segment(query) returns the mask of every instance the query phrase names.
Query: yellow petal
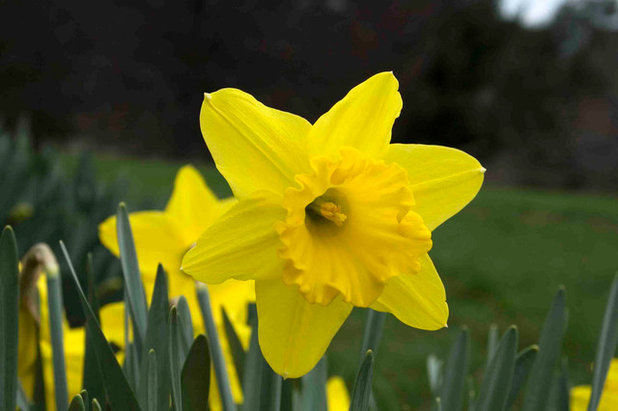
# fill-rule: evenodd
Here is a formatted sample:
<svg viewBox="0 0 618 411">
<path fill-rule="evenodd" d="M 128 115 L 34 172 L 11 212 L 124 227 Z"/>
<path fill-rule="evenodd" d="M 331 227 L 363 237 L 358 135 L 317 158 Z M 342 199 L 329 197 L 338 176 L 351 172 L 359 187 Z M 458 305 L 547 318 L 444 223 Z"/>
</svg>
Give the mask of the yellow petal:
<svg viewBox="0 0 618 411">
<path fill-rule="evenodd" d="M 310 132 L 308 148 L 312 154 L 336 154 L 342 146 L 353 147 L 373 158 L 379 158 L 383 156 L 387 149 L 394 121 L 399 115 L 402 108 L 402 100 L 398 90 L 398 81 L 391 72 L 384 72 L 375 75 L 354 88 L 315 123 Z"/>
<path fill-rule="evenodd" d="M 259 321 L 258 325 L 259 341 L 264 357 L 274 371 L 287 378 L 297 378 L 309 372 L 317 363 L 324 354 L 332 339 L 352 310 L 352 305 L 344 302 L 339 297 L 326 306 L 308 303 L 298 291 L 297 286 L 287 286 L 280 280 L 262 280 L 256 282 L 256 300 Z"/>
<path fill-rule="evenodd" d="M 591 386 L 577 386 L 573 387 L 570 391 L 570 407 L 571 411 L 586 411 L 588 408 L 588 404 L 591 394 Z"/>
<path fill-rule="evenodd" d="M 187 239 L 180 231 L 177 224 L 163 212 L 153 211 L 131 213 L 129 217 L 133 235 L 140 268 L 143 280 L 147 289 L 152 289 L 158 264 L 161 263 L 168 272 L 179 269 L 182 256 L 190 246 L 195 239 Z M 118 257 L 119 253 L 116 230 L 116 217 L 112 216 L 99 225 L 99 237 L 103 245 Z"/>
<path fill-rule="evenodd" d="M 124 336 L 124 320 L 125 316 L 124 311 L 124 302 L 112 302 L 114 303 L 106 304 L 99 311 L 101 327 L 108 341 L 113 343 L 120 347 L 124 346 L 125 339 Z"/>
<path fill-rule="evenodd" d="M 306 137 L 311 125 L 304 119 L 295 115 L 267 107 L 248 94 L 236 89 L 223 89 L 211 94 L 206 94 L 200 115 L 200 123 L 203 136 L 218 169 L 225 178 L 238 198 L 243 198 L 254 191 L 262 189 L 280 193 L 287 187 L 294 184 L 294 175 L 309 169 L 306 151 Z"/>
<path fill-rule="evenodd" d="M 408 178 L 417 204 L 412 209 L 420 214 L 428 228 L 432 230 L 459 211 L 475 197 L 482 184 L 485 170 L 475 158 L 462 151 L 453 148 L 431 145 L 407 144 L 391 144 L 386 157 L 387 161 L 397 163 L 408 171 Z"/>
<path fill-rule="evenodd" d="M 420 260 L 421 267 L 419 273 L 409 274 L 404 273 L 390 279 L 387 283 L 382 294 L 371 307 L 376 310 L 391 313 L 404 323 L 415 328 L 430 330 L 440 329 L 446 326 L 449 313 L 444 286 L 429 256 L 425 254 Z"/>
<path fill-rule="evenodd" d="M 348 411 L 350 407 L 350 399 L 349 394 L 344 381 L 340 376 L 334 376 L 328 379 L 326 388 L 327 392 L 327 403 L 329 411 Z"/>
<path fill-rule="evenodd" d="M 175 221 L 185 237 L 193 240 L 197 239 L 206 228 L 222 214 L 224 210 L 221 203 L 213 192 L 209 189 L 201 175 L 194 167 L 189 165 L 182 167 L 178 172 L 174 184 L 174 190 L 166 208 L 166 214 Z"/>
<path fill-rule="evenodd" d="M 183 271 L 199 281 L 210 284 L 220 283 L 229 278 L 245 279 L 264 278 L 281 275 L 281 262 L 276 253 L 280 245 L 279 237 L 273 226 L 275 222 L 284 218 L 285 210 L 274 201 L 263 197 L 256 197 L 240 201 L 204 232 L 195 246 L 186 253 L 182 262 Z"/>
</svg>

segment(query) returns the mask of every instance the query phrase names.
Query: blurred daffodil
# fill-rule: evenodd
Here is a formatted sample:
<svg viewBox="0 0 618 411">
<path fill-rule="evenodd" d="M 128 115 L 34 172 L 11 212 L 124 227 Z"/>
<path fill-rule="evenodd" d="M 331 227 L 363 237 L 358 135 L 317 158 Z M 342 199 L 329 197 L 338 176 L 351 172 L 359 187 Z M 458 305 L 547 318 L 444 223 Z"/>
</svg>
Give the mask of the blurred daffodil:
<svg viewBox="0 0 618 411">
<path fill-rule="evenodd" d="M 170 299 L 184 294 L 188 302 L 196 334 L 205 332 L 197 298 L 194 279 L 180 271 L 181 261 L 185 252 L 193 246 L 201 234 L 206 229 L 223 213 L 233 205 L 234 199 L 220 200 L 208 187 L 197 170 L 191 166 L 184 166 L 178 172 L 175 180 L 173 193 L 164 211 L 144 211 L 131 213 L 129 217 L 145 289 L 149 303 L 154 287 L 157 265 L 161 263 L 168 274 Z M 227 361 L 234 399 L 238 402 L 242 402 L 242 389 L 234 368 L 230 349 L 226 339 L 221 309 L 225 309 L 246 349 L 248 344 L 250 329 L 247 324 L 247 304 L 255 299 L 253 283 L 231 280 L 224 283 L 208 287 L 214 317 Z M 119 252 L 116 229 L 116 217 L 112 216 L 99 225 L 100 240 L 111 252 L 118 256 Z M 210 388 L 211 409 L 219 409 L 220 405 L 217 387 L 214 382 Z M 215 382 L 214 371 L 211 371 L 211 381 Z"/>
<path fill-rule="evenodd" d="M 446 326 L 448 311 L 444 287 L 427 253 L 432 246 L 431 231 L 466 205 L 480 189 L 485 171 L 476 159 L 461 151 L 441 146 L 390 144 L 392 126 L 402 107 L 397 81 L 392 73 L 380 73 L 357 86 L 312 125 L 303 118 L 267 107 L 248 94 L 236 89 L 223 89 L 205 96 L 200 116 L 202 134 L 218 168 L 227 180 L 239 201 L 204 233 L 183 259 L 183 270 L 200 281 L 215 285 L 230 278 L 255 281 L 259 326 L 259 341 L 266 360 L 277 373 L 289 377 L 302 376 L 313 368 L 354 306 L 367 307 L 391 313 L 409 326 L 431 330 Z"/>
<path fill-rule="evenodd" d="M 597 411 L 613 411 L 618 410 L 618 359 L 613 359 L 611 362 Z M 587 410 L 591 394 L 591 385 L 580 385 L 572 388 L 570 392 L 570 403 L 572 411 L 583 411 Z"/>
<path fill-rule="evenodd" d="M 328 411 L 348 411 L 350 408 L 350 399 L 349 394 L 344 381 L 340 376 L 334 376 L 328 379 L 326 388 Z"/>
</svg>

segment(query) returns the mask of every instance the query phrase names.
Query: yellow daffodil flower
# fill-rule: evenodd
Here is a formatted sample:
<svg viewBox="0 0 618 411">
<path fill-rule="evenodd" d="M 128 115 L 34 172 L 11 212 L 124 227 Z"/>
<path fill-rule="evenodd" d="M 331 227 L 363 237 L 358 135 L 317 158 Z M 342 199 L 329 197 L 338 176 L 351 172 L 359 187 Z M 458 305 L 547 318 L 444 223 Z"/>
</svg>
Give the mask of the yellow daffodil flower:
<svg viewBox="0 0 618 411">
<path fill-rule="evenodd" d="M 168 274 L 170 299 L 184 294 L 188 302 L 196 335 L 205 331 L 197 298 L 194 279 L 180 271 L 181 261 L 185 252 L 193 246 L 203 231 L 207 228 L 234 203 L 233 199 L 219 200 L 214 193 L 210 190 L 197 170 L 191 166 L 184 166 L 178 172 L 175 180 L 173 193 L 164 211 L 144 211 L 131 213 L 129 217 L 147 298 L 149 303 L 154 287 L 157 266 L 161 262 Z M 247 324 L 247 304 L 255 300 L 253 283 L 231 280 L 221 284 L 208 286 L 214 319 L 217 326 L 228 369 L 235 401 L 242 402 L 242 389 L 235 370 L 225 332 L 221 309 L 224 307 L 246 349 L 251 331 Z M 118 256 L 119 252 L 116 230 L 116 217 L 112 216 L 99 225 L 100 240 L 111 252 Z M 211 371 L 210 407 L 215 410 L 220 409 L 220 402 L 213 369 Z"/>
<path fill-rule="evenodd" d="M 206 95 L 200 115 L 201 131 L 218 169 L 228 181 L 239 202 L 207 229 L 183 260 L 183 271 L 207 284 L 217 284 L 230 278 L 255 281 L 259 327 L 259 342 L 266 360 L 275 371 L 285 377 L 298 377 L 310 371 L 325 352 L 332 338 L 355 306 L 390 312 L 407 325 L 432 331 L 446 326 L 448 312 L 444 287 L 427 253 L 432 246 L 431 231 L 466 205 L 480 189 L 485 170 L 476 159 L 461 151 L 441 146 L 390 144 L 392 126 L 402 107 L 397 80 L 391 72 L 376 74 L 352 90 L 312 125 L 303 118 L 265 106 L 248 94 L 236 89 L 224 89 Z"/>
<path fill-rule="evenodd" d="M 19 318 L 20 327 L 18 353 L 18 375 L 27 396 L 32 399 L 36 372 L 35 363 L 37 355 L 37 331 L 39 336 L 38 343 L 38 349 L 41 355 L 41 362 L 45 387 L 45 394 L 46 409 L 51 410 L 56 410 L 51 338 L 50 331 L 46 279 L 41 275 L 36 284 L 39 295 L 40 323 L 38 327 L 36 321 L 27 309 L 20 307 Z M 69 399 L 78 394 L 82 388 L 85 351 L 85 331 L 83 327 L 71 329 L 67 321 L 63 318 L 63 337 L 66 375 Z M 124 307 L 122 303 L 112 303 L 102 307 L 100 313 L 101 327 L 107 339 L 115 345 L 122 348 L 124 344 Z M 122 363 L 124 351 L 120 350 L 117 354 L 118 361 Z"/>
<path fill-rule="evenodd" d="M 618 359 L 612 359 L 601 397 L 600 403 L 597 409 L 599 411 L 613 411 L 618 410 Z M 580 385 L 572 388 L 570 392 L 570 405 L 572 411 L 587 411 L 591 393 L 591 385 Z"/>
<path fill-rule="evenodd" d="M 350 408 L 350 399 L 349 394 L 344 381 L 340 376 L 334 376 L 328 379 L 326 388 L 328 411 L 348 411 Z"/>
</svg>

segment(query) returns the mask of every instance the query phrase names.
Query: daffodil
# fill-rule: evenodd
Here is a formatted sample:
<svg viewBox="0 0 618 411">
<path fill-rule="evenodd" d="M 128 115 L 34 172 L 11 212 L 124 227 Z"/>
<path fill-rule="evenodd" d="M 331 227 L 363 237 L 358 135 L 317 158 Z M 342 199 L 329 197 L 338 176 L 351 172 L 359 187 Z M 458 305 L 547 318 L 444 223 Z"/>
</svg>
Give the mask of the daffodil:
<svg viewBox="0 0 618 411">
<path fill-rule="evenodd" d="M 19 313 L 19 323 L 20 327 L 18 353 L 18 375 L 27 396 L 32 399 L 35 381 L 37 352 L 40 352 L 45 389 L 45 395 L 46 409 L 52 410 L 56 409 L 55 398 L 55 385 L 53 369 L 53 363 L 46 280 L 42 275 L 36 283 L 39 297 L 39 325 L 29 311 L 22 306 Z M 65 318 L 63 318 L 63 336 L 66 376 L 69 399 L 80 392 L 82 388 L 85 351 L 85 331 L 84 327 L 71 328 Z M 122 349 L 117 354 L 117 359 L 122 363 L 123 355 L 122 348 L 124 344 L 124 307 L 122 303 L 111 303 L 102 307 L 100 311 L 101 327 L 108 340 Z"/>
<path fill-rule="evenodd" d="M 444 287 L 427 252 L 432 248 L 431 231 L 466 205 L 480 189 L 485 171 L 476 159 L 461 151 L 443 146 L 390 144 L 392 127 L 403 106 L 395 76 L 388 72 L 375 75 L 352 90 L 313 124 L 298 116 L 265 106 L 248 94 L 236 89 L 223 89 L 205 96 L 200 116 L 201 131 L 218 169 L 229 183 L 239 202 L 208 228 L 183 259 L 183 271 L 204 283 L 216 284 L 229 279 L 255 280 L 259 342 L 266 360 L 276 372 L 286 377 L 298 377 L 310 371 L 325 352 L 331 340 L 354 306 L 367 307 L 393 314 L 408 326 L 434 331 L 446 325 L 448 312 Z"/>
<path fill-rule="evenodd" d="M 340 376 L 333 376 L 328 379 L 326 389 L 328 411 L 348 411 L 350 408 L 350 397 L 344 381 Z"/>
<path fill-rule="evenodd" d="M 611 362 L 597 411 L 613 411 L 618 410 L 618 359 L 613 359 Z M 583 411 L 587 410 L 591 394 L 591 385 L 580 385 L 572 388 L 570 392 L 570 405 L 572 411 Z"/>
<path fill-rule="evenodd" d="M 210 190 L 197 170 L 191 166 L 184 166 L 178 172 L 175 180 L 173 193 L 164 211 L 144 211 L 131 213 L 129 217 L 137 253 L 143 283 L 149 302 L 153 291 L 157 267 L 160 262 L 168 273 L 170 299 L 184 294 L 188 302 L 196 335 L 205 331 L 197 298 L 194 279 L 180 271 L 181 261 L 185 252 L 193 246 L 203 231 L 209 227 L 219 216 L 232 206 L 234 199 L 221 200 Z M 221 309 L 225 309 L 243 344 L 248 345 L 250 329 L 247 324 L 247 304 L 255 299 L 253 283 L 231 280 L 221 284 L 208 286 L 214 319 L 218 329 L 230 377 L 234 399 L 238 402 L 242 402 L 242 389 L 234 368 L 231 353 L 226 339 Z M 116 217 L 112 216 L 99 225 L 100 240 L 114 255 L 119 255 L 116 228 Z M 212 383 L 210 392 L 211 409 L 220 409 L 220 404 L 216 383 Z M 215 382 L 214 369 L 211 373 L 211 381 Z"/>
</svg>

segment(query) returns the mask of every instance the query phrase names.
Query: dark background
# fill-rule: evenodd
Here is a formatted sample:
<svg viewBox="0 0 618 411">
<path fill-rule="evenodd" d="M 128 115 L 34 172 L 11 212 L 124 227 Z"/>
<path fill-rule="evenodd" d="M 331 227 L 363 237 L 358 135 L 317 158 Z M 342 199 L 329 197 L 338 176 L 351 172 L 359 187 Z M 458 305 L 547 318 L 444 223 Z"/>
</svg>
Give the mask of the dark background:
<svg viewBox="0 0 618 411">
<path fill-rule="evenodd" d="M 432 0 L 391 1 L 308 0 L 293 2 L 272 1 L 118 0 L 95 2 L 53 0 L 35 4 L 22 1 L 0 2 L 0 112 L 10 128 L 23 116 L 30 118 L 37 143 L 50 140 L 63 146 L 151 156 L 171 156 L 186 159 L 207 157 L 197 120 L 203 92 L 230 86 L 248 91 L 266 104 L 302 115 L 312 122 L 355 85 L 378 71 L 393 70 L 400 82 L 405 107 L 392 135 L 395 141 L 443 144 L 463 148 L 479 158 L 489 171 L 487 178 L 513 184 L 588 189 L 615 189 L 618 178 L 618 82 L 615 75 L 618 64 L 614 1 L 595 1 L 564 7 L 549 26 L 531 29 L 501 18 L 493 0 L 441 1 Z"/>
</svg>

